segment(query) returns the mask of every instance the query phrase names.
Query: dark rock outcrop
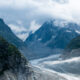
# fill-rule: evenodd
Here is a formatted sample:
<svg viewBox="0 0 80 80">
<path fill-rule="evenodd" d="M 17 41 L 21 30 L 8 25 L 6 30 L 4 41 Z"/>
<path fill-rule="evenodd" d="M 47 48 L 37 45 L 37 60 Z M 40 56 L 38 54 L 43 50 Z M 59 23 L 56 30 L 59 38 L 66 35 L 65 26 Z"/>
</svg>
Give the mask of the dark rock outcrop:
<svg viewBox="0 0 80 80">
<path fill-rule="evenodd" d="M 32 80 L 33 71 L 32 70 L 30 66 L 29 67 L 29 63 L 24 56 L 20 53 L 16 47 L 9 43 L 1 37 L 0 38 L 0 80 Z"/>
<path fill-rule="evenodd" d="M 66 59 L 66 58 L 79 57 L 80 57 L 80 36 L 79 36 L 75 38 L 70 41 L 70 42 L 65 49 L 63 55 L 62 53 L 62 58 Z"/>
<path fill-rule="evenodd" d="M 24 54 L 25 57 L 26 55 L 27 59 L 28 57 L 29 59 L 31 54 L 29 53 L 28 52 L 26 43 L 25 43 L 16 36 L 11 30 L 8 26 L 9 25 L 6 25 L 4 21 L 2 20 L 4 19 L 0 19 L 0 36 L 1 36 L 10 43 L 16 46 L 20 52 Z"/>
</svg>

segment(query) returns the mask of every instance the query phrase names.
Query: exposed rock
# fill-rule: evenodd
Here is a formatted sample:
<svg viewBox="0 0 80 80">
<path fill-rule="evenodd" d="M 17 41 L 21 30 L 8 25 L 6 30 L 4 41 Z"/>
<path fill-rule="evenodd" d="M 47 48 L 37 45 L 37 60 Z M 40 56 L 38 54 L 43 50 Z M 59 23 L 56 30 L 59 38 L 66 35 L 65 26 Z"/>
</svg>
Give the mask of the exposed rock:
<svg viewBox="0 0 80 80">
<path fill-rule="evenodd" d="M 30 68 L 29 63 L 24 56 L 20 53 L 16 47 L 6 41 L 1 37 L 0 38 L 0 80 L 33 80 L 33 76 L 31 75 L 33 75 L 33 71 L 31 67 Z"/>
</svg>

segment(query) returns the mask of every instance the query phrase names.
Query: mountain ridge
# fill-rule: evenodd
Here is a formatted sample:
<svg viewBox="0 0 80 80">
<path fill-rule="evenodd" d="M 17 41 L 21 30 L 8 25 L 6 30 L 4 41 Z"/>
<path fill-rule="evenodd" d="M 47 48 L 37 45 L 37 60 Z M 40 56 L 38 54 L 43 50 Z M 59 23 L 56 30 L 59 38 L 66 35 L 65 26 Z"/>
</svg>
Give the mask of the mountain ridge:
<svg viewBox="0 0 80 80">
<path fill-rule="evenodd" d="M 28 80 L 32 80 L 31 77 L 32 79 L 32 74 L 33 74 L 32 70 L 29 66 L 29 63 L 26 59 L 18 50 L 15 46 L 7 42 L 4 38 L 0 36 L 0 80 L 26 80 L 24 79 Z"/>
<path fill-rule="evenodd" d="M 9 25 L 5 24 L 6 23 L 2 20 L 4 19 L 0 19 L 0 36 L 1 36 L 5 39 L 10 43 L 14 45 L 18 48 L 20 52 L 24 54 L 24 56 L 28 57 L 29 59 L 30 57 L 31 54 L 28 53 L 27 47 L 26 43 L 25 43 L 16 36 L 8 26 Z"/>
<path fill-rule="evenodd" d="M 72 39 L 65 49 L 63 55 L 62 53 L 62 57 L 63 59 L 75 57 L 80 57 L 80 36 L 75 37 L 77 38 Z"/>
<path fill-rule="evenodd" d="M 62 50 L 66 48 L 67 44 L 74 38 L 79 35 L 80 35 L 79 31 L 80 33 L 80 26 L 79 25 L 75 23 L 70 23 L 72 22 L 68 23 L 66 21 L 62 21 L 58 20 L 60 21 L 53 20 L 49 20 L 51 21 L 46 21 L 36 32 L 32 34 L 27 38 L 25 42 L 30 50 L 31 51 L 33 51 L 31 52 L 37 56 L 39 55 L 40 57 L 41 55 L 46 57 L 47 56 L 52 55 L 50 54 L 54 54 L 56 53 L 52 50 L 57 49 L 61 49 L 62 53 L 63 51 Z M 45 51 L 46 50 L 48 51 Z"/>
</svg>

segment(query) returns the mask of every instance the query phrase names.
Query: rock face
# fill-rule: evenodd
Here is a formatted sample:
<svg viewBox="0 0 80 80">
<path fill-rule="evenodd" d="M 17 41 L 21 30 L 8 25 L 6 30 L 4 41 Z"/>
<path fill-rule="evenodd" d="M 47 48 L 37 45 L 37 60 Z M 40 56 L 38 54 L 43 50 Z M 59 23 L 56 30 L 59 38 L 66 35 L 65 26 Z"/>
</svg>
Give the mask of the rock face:
<svg viewBox="0 0 80 80">
<path fill-rule="evenodd" d="M 53 54 L 55 54 L 54 50 L 53 52 L 54 48 L 56 51 L 61 50 L 62 51 L 68 44 L 72 39 L 79 35 L 80 28 L 79 25 L 78 25 L 74 23 L 69 23 L 63 22 L 63 23 L 59 21 L 53 20 L 49 21 L 48 21 L 43 24 L 40 29 L 39 29 L 34 33 L 29 36 L 26 40 L 25 42 L 26 42 L 28 47 L 32 52 L 35 56 L 42 57 L 47 56 Z M 76 30 L 75 28 L 76 25 Z"/>
<path fill-rule="evenodd" d="M 29 63 L 28 62 L 24 57 L 18 50 L 16 47 L 11 44 L 10 44 L 1 37 L 0 38 L 0 80 L 32 80 L 32 76 L 33 74 L 32 70 L 29 66 Z"/>
<path fill-rule="evenodd" d="M 31 65 L 29 63 L 22 54 L 18 51 L 16 47 L 6 41 L 1 37 L 0 38 L 0 80 L 67 80 L 67 79 L 55 73 L 50 72 L 43 69 L 43 70 L 36 67 L 29 66 Z"/>
<path fill-rule="evenodd" d="M 0 21 L 0 36 L 1 36 L 5 39 L 10 43 L 16 46 L 21 52 L 22 53 L 26 56 L 27 56 L 28 59 L 30 56 L 30 54 L 28 54 L 27 45 L 21 40 L 17 37 L 16 36 L 11 30 L 8 26 L 8 24 L 7 26 L 1 18 Z"/>
<path fill-rule="evenodd" d="M 79 36 L 75 38 L 71 40 L 71 41 L 68 45 L 66 49 L 71 49 L 69 50 L 78 49 L 80 48 L 80 36 Z"/>
<path fill-rule="evenodd" d="M 21 40 L 15 36 L 11 30 L 8 26 L 8 24 L 7 26 L 1 18 L 0 21 L 0 35 L 6 39 L 8 41 L 13 44 L 17 47 L 20 47 L 26 45 L 21 41 L 23 40 Z"/>
<path fill-rule="evenodd" d="M 80 57 L 80 36 L 77 37 L 71 40 L 71 42 L 69 43 L 64 51 L 63 56 L 62 54 L 62 58 L 67 58 L 76 57 Z"/>
</svg>

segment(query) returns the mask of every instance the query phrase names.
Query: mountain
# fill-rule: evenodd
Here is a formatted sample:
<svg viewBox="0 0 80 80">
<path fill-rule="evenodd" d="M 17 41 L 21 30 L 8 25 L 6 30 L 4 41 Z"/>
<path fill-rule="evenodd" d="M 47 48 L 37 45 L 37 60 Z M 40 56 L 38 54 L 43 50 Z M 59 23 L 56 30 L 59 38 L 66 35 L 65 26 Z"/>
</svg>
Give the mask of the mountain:
<svg viewBox="0 0 80 80">
<path fill-rule="evenodd" d="M 8 26 L 9 25 L 6 25 L 4 21 L 2 20 L 4 19 L 0 19 L 0 36 L 1 36 L 9 42 L 16 46 L 21 52 L 22 53 L 29 58 L 30 56 L 30 54 L 28 52 L 26 43 L 25 43 L 16 36 L 11 30 Z"/>
<path fill-rule="evenodd" d="M 47 70 L 41 71 L 43 70 L 36 67 L 31 66 L 30 64 L 26 59 L 18 50 L 15 46 L 9 43 L 0 36 L 0 80 L 68 80 L 66 79 L 62 76 L 61 76 L 56 73 L 49 72 L 48 70 L 46 71 Z"/>
<path fill-rule="evenodd" d="M 67 58 L 76 57 L 80 57 L 80 36 L 79 36 L 75 38 L 70 41 L 70 42 L 65 49 L 63 55 L 62 53 L 62 58 L 66 59 Z"/>
<path fill-rule="evenodd" d="M 14 35 L 10 28 L 6 25 L 2 19 L 0 19 L 0 35 L 2 36 L 11 43 L 12 43 L 17 47 L 24 45 L 25 45 L 21 40 Z"/>
<path fill-rule="evenodd" d="M 71 40 L 71 41 L 68 45 L 66 49 L 70 49 L 70 51 L 74 49 L 79 49 L 80 47 L 80 36 L 79 36 L 75 38 Z"/>
<path fill-rule="evenodd" d="M 74 23 L 69 23 L 65 21 L 57 20 L 49 20 L 51 21 L 46 21 L 36 32 L 32 34 L 27 38 L 25 42 L 30 50 L 31 52 L 32 50 L 32 53 L 38 57 L 42 57 L 50 55 L 55 53 L 55 51 L 58 51 L 60 54 L 60 50 L 62 52 L 63 50 L 72 39 L 79 35 L 80 35 L 80 26 Z"/>
<path fill-rule="evenodd" d="M 32 70 L 29 66 L 29 63 L 26 59 L 18 50 L 15 46 L 9 43 L 1 37 L 0 38 L 0 80 L 32 80 L 32 74 L 33 74 Z"/>
</svg>

